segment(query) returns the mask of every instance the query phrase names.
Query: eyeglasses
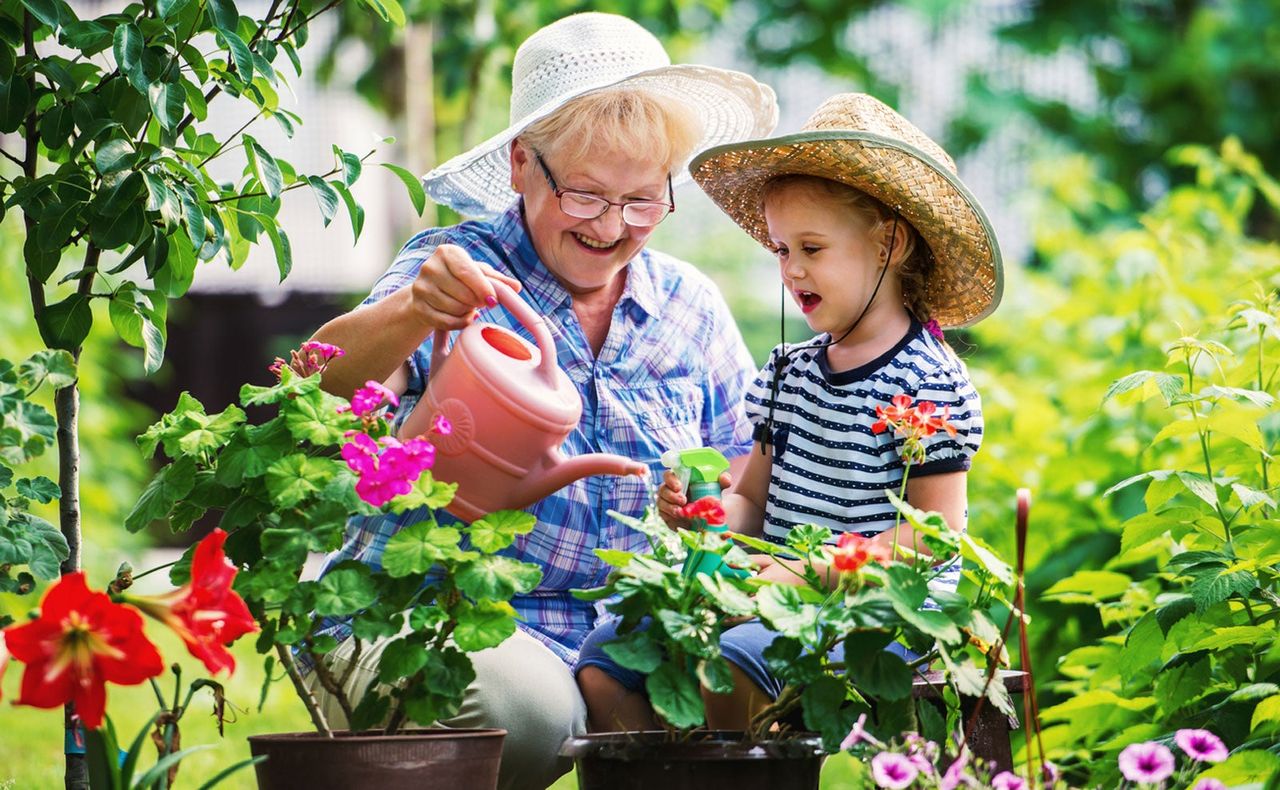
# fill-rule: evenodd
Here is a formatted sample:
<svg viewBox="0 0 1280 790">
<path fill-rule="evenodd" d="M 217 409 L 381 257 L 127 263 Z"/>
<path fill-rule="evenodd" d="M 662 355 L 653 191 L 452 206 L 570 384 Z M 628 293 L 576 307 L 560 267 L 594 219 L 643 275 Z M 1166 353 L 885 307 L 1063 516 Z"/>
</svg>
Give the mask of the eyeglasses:
<svg viewBox="0 0 1280 790">
<path fill-rule="evenodd" d="M 669 202 L 653 201 L 638 201 L 614 202 L 597 195 L 560 188 L 541 155 L 535 151 L 535 157 L 542 170 L 551 189 L 558 199 L 561 209 L 566 215 L 581 219 L 595 219 L 605 214 L 611 206 L 619 206 L 623 221 L 632 227 L 652 227 L 663 221 L 675 208 L 671 175 L 667 174 Z"/>
</svg>

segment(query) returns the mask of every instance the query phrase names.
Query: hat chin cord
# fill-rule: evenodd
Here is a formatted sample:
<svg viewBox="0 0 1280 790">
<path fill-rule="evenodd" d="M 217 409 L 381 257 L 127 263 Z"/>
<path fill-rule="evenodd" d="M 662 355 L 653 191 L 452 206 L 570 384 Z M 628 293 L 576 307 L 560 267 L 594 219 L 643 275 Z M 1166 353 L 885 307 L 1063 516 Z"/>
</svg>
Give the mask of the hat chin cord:
<svg viewBox="0 0 1280 790">
<path fill-rule="evenodd" d="M 818 350 L 839 344 L 855 330 L 866 315 L 877 295 L 892 259 L 899 215 L 895 210 L 887 253 L 874 289 L 856 320 L 851 325 L 839 338 L 822 343 L 805 343 L 786 351 L 775 352 L 773 361 L 774 369 L 771 380 L 769 408 L 765 423 L 756 427 L 753 433 L 753 440 L 760 444 L 761 453 L 765 454 L 765 446 L 773 444 L 772 435 L 772 427 L 781 379 L 792 355 L 807 350 Z M 785 286 L 780 286 L 780 349 L 785 346 Z"/>
</svg>

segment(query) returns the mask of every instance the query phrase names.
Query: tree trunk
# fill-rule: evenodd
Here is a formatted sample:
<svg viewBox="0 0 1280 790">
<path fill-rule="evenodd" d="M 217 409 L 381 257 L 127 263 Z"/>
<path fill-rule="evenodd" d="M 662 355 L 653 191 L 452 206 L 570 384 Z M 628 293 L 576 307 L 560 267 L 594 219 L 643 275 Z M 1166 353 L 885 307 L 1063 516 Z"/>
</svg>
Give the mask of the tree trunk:
<svg viewBox="0 0 1280 790">
<path fill-rule="evenodd" d="M 79 408 L 78 384 L 74 383 L 55 392 L 55 404 L 61 497 L 59 501 L 60 529 L 67 541 L 70 552 L 60 569 L 63 574 L 79 570 L 81 566 L 79 480 L 78 414 Z M 67 703 L 64 710 L 66 766 L 65 771 L 65 787 L 69 790 L 88 790 L 89 783 L 83 731 L 74 717 L 74 703 Z"/>
<path fill-rule="evenodd" d="M 404 93 L 406 145 L 409 168 L 414 174 L 423 175 L 436 164 L 433 50 L 434 24 L 429 21 L 411 23 L 406 29 L 403 61 L 405 73 L 403 81 Z M 438 222 L 434 203 L 428 200 L 422 220 L 430 227 Z"/>
</svg>

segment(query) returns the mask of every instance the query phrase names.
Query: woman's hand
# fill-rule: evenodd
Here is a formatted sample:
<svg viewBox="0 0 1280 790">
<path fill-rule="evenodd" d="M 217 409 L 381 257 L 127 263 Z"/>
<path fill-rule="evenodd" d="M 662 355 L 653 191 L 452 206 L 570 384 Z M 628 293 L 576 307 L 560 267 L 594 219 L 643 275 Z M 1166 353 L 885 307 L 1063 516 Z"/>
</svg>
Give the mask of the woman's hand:
<svg viewBox="0 0 1280 790">
<path fill-rule="evenodd" d="M 686 505 L 688 501 L 679 479 L 673 471 L 667 470 L 664 474 L 662 484 L 657 491 L 657 503 L 659 515 L 671 529 L 687 528 L 690 526 L 690 521 L 677 513 L 678 509 Z M 728 472 L 723 472 L 718 480 L 722 491 L 729 488 L 732 484 L 732 475 Z"/>
<path fill-rule="evenodd" d="M 447 330 L 460 329 L 471 323 L 479 308 L 497 305 L 497 297 L 491 281 L 500 281 L 517 291 L 522 287 L 518 280 L 498 272 L 486 263 L 476 261 L 461 247 L 451 244 L 441 244 L 423 264 L 410 290 L 413 307 L 424 323 L 434 328 Z"/>
</svg>

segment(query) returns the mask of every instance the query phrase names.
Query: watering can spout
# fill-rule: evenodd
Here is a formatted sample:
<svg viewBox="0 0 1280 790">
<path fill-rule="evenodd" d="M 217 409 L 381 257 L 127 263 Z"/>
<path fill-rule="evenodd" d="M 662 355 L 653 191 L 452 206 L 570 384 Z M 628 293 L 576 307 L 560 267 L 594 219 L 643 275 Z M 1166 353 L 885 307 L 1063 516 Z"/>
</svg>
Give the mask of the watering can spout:
<svg viewBox="0 0 1280 790">
<path fill-rule="evenodd" d="M 621 455 L 600 453 L 585 454 L 566 458 L 558 449 L 554 449 L 546 457 L 546 461 L 540 472 L 531 472 L 520 487 L 519 499 L 523 501 L 536 502 L 579 479 L 596 475 L 647 476 L 650 471 L 647 465 Z"/>
</svg>

